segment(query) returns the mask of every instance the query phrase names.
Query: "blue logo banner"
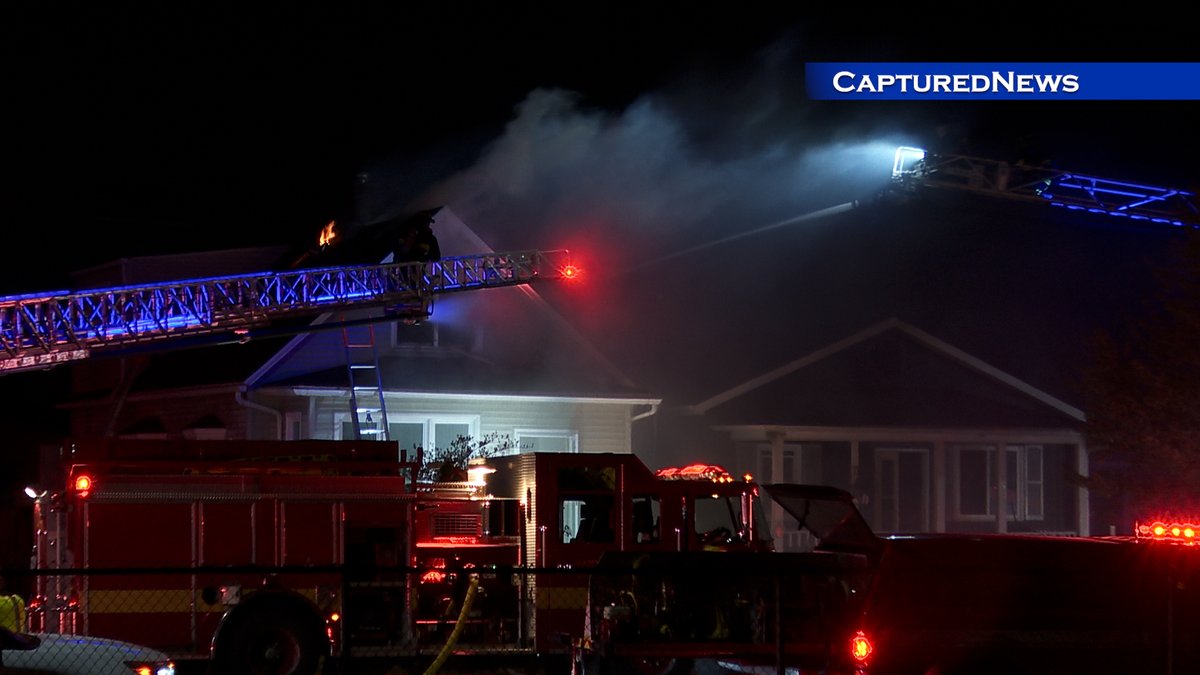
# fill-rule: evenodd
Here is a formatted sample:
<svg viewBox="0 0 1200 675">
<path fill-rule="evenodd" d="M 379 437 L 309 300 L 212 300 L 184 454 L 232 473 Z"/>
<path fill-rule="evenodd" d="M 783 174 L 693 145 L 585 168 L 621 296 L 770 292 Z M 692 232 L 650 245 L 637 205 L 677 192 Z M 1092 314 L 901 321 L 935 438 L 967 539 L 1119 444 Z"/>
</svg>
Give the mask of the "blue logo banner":
<svg viewBox="0 0 1200 675">
<path fill-rule="evenodd" d="M 818 100 L 1200 100 L 1200 63 L 847 63 L 806 63 L 806 82 L 808 97 Z"/>
</svg>

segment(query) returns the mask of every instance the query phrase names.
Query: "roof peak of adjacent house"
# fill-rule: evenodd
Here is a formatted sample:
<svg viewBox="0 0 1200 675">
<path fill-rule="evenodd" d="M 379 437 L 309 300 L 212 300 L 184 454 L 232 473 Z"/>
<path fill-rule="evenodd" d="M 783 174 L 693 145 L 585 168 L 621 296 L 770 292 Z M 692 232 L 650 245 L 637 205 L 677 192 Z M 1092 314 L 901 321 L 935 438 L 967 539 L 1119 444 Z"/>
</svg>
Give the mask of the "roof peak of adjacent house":
<svg viewBox="0 0 1200 675">
<path fill-rule="evenodd" d="M 1080 422 L 1087 421 L 1083 411 L 1020 379 L 896 317 L 892 317 L 871 325 L 855 333 L 819 348 L 778 367 L 763 373 L 687 408 L 692 414 L 704 414 L 717 407 L 775 381 L 890 331 L 898 331 L 942 355 L 1044 404 Z"/>
</svg>

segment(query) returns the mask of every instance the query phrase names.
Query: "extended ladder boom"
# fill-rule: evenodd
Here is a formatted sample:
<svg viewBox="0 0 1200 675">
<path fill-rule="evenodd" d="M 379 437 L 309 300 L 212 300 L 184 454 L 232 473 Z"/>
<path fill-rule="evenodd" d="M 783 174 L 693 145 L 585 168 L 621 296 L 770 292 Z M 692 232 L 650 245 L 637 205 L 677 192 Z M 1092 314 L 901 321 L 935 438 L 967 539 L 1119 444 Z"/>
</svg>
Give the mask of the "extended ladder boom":
<svg viewBox="0 0 1200 675">
<path fill-rule="evenodd" d="M 428 317 L 430 297 L 451 292 L 528 284 L 538 279 L 559 278 L 567 261 L 567 251 L 542 252 L 537 250 L 447 258 L 437 262 L 319 268 L 196 279 L 146 285 L 114 287 L 80 292 L 53 292 L 0 297 L 0 375 L 24 370 L 39 369 L 89 357 L 94 351 L 124 348 L 186 338 L 229 336 L 230 341 L 248 339 L 277 320 L 305 317 L 339 309 L 383 307 L 393 316 L 416 319 Z"/>
<path fill-rule="evenodd" d="M 893 167 L 893 180 L 908 190 L 918 187 L 950 188 L 1012 199 L 1042 202 L 1072 210 L 1106 214 L 1145 223 L 1200 227 L 1200 204 L 1192 191 L 1115 180 L 1049 167 L 954 155 L 927 154 L 918 148 L 898 148 Z"/>
</svg>

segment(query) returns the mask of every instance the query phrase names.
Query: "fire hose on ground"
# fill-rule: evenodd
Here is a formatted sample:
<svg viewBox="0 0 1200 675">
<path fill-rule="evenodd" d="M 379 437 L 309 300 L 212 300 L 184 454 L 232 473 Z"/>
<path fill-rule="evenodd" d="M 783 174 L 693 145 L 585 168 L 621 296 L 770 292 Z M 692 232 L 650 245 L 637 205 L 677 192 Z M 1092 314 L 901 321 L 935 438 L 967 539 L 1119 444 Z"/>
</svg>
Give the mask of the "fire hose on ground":
<svg viewBox="0 0 1200 675">
<path fill-rule="evenodd" d="M 434 675 L 441 667 L 449 656 L 462 631 L 465 627 L 470 609 L 477 591 L 479 580 L 478 575 L 471 575 L 470 583 L 457 620 L 455 626 L 437 657 L 424 672 L 424 675 Z"/>
</svg>

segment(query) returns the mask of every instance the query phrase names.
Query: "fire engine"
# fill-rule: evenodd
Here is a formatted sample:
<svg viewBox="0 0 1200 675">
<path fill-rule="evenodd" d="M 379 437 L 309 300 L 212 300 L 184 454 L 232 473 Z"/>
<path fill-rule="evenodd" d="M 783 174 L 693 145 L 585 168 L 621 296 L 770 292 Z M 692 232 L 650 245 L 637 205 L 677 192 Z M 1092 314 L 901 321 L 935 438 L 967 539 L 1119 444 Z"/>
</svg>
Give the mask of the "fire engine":
<svg viewBox="0 0 1200 675">
<path fill-rule="evenodd" d="M 122 638 L 158 648 L 180 660 L 210 658 L 215 672 L 313 673 L 324 656 L 427 658 L 452 646 L 471 653 L 537 658 L 565 664 L 584 627 L 587 579 L 575 569 L 593 566 L 606 551 L 771 550 L 762 522 L 757 486 L 706 464 L 652 473 L 634 454 L 538 453 L 493 458 L 453 484 L 416 481 L 423 458 L 401 451 L 395 441 L 160 441 L 108 439 L 70 442 L 63 452 L 64 486 L 36 498 L 34 568 L 41 573 L 30 611 L 32 630 Z"/>
<path fill-rule="evenodd" d="M 1162 518 L 1135 526 L 1135 536 L 1064 537 L 1006 534 L 930 534 L 875 536 L 847 492 L 825 486 L 767 485 L 762 488 L 819 541 L 811 553 L 713 556 L 702 553 L 664 553 L 636 559 L 620 552 L 606 555 L 590 580 L 590 648 L 579 652 L 576 665 L 584 672 L 621 673 L 652 662 L 658 673 L 689 673 L 702 658 L 728 672 L 842 673 L 846 675 L 971 674 L 1176 674 L 1200 672 L 1200 528 L 1195 519 Z"/>
</svg>

